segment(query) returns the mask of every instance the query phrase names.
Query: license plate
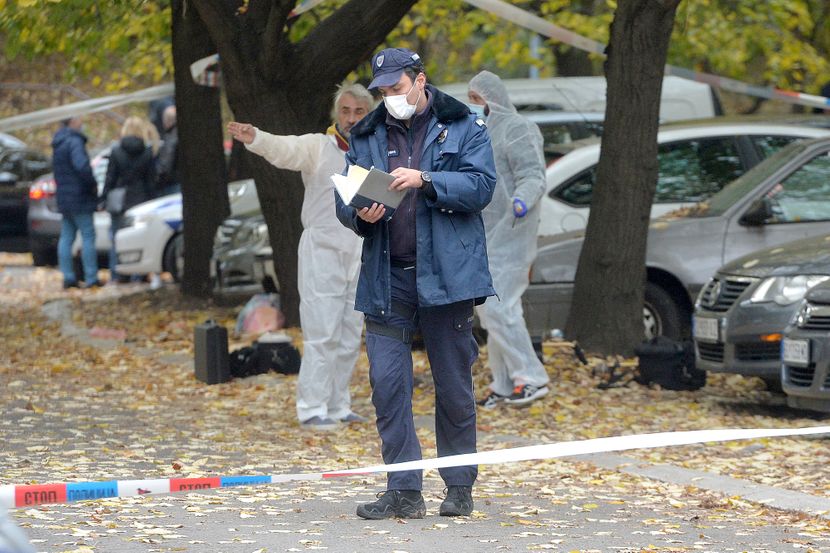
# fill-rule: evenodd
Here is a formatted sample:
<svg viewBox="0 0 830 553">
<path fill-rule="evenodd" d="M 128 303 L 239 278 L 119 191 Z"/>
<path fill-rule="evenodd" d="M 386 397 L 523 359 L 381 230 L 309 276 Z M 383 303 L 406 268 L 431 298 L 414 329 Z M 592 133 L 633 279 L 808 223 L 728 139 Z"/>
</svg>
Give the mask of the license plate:
<svg viewBox="0 0 830 553">
<path fill-rule="evenodd" d="M 709 318 L 694 317 L 694 324 L 693 326 L 694 338 L 699 340 L 715 342 L 719 341 L 719 319 Z"/>
<path fill-rule="evenodd" d="M 782 342 L 782 359 L 785 364 L 805 366 L 809 364 L 810 358 L 810 345 L 809 340 L 797 340 L 785 338 Z"/>
</svg>

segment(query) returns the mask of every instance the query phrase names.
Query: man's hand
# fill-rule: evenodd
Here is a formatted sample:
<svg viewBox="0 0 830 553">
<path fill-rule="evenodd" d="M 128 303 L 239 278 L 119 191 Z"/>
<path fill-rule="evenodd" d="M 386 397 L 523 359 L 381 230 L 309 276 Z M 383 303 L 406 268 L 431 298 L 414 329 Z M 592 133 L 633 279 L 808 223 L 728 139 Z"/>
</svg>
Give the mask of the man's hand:
<svg viewBox="0 0 830 553">
<path fill-rule="evenodd" d="M 231 122 L 228 123 L 227 129 L 234 139 L 246 144 L 251 144 L 255 138 L 256 134 L 255 126 L 245 123 Z"/>
<path fill-rule="evenodd" d="M 395 190 L 400 191 L 409 188 L 420 188 L 423 186 L 423 182 L 421 178 L 421 170 L 399 167 L 389 173 L 397 178 L 389 185 L 389 190 Z"/>
<path fill-rule="evenodd" d="M 374 203 L 368 208 L 363 208 L 357 211 L 358 217 L 364 221 L 370 223 L 375 223 L 384 217 L 386 210 L 382 204 Z"/>
</svg>

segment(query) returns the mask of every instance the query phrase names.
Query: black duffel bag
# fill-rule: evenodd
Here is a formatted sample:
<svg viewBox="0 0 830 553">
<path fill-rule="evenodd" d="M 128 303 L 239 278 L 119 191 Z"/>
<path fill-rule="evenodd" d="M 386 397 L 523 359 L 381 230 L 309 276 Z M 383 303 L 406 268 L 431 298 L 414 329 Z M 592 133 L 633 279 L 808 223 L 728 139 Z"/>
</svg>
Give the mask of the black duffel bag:
<svg viewBox="0 0 830 553">
<path fill-rule="evenodd" d="M 635 381 L 641 384 L 655 383 L 668 390 L 698 390 L 706 384 L 706 372 L 696 368 L 695 363 L 694 344 L 690 341 L 681 342 L 661 336 L 643 342 L 635 348 L 635 352 L 639 359 L 639 374 Z"/>
</svg>

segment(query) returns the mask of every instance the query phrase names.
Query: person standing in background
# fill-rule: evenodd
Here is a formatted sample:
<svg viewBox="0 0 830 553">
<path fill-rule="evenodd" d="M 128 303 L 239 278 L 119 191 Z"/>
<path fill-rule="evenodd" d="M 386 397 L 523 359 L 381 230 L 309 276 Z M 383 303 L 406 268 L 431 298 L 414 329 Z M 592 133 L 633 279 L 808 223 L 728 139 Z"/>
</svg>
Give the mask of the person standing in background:
<svg viewBox="0 0 830 553">
<path fill-rule="evenodd" d="M 300 315 L 303 338 L 303 354 L 297 385 L 296 408 L 301 427 L 317 429 L 335 429 L 340 423 L 363 422 L 364 418 L 351 410 L 349 385 L 360 350 L 362 319 L 359 312 L 353 310 L 360 257 L 361 240 L 341 227 L 334 216 L 334 197 L 331 175 L 343 171 L 350 130 L 372 109 L 374 102 L 368 91 L 360 84 L 346 84 L 339 88 L 334 100 L 332 118 L 334 122 L 325 134 L 315 133 L 298 136 L 276 136 L 244 123 L 230 122 L 227 128 L 233 137 L 246 145 L 247 150 L 262 156 L 276 167 L 301 172 L 305 190 L 301 216 L 303 230 L 298 250 L 298 282 L 300 297 Z"/>
<path fill-rule="evenodd" d="M 538 126 L 518 113 L 510 100 L 505 86 L 498 76 L 488 71 L 482 71 L 470 81 L 468 96 L 474 106 L 479 106 L 486 120 L 492 143 L 498 178 L 492 202 L 483 211 L 491 270 L 498 299 L 476 307 L 482 326 L 487 329 L 488 362 L 493 376 L 488 395 L 477 402 L 484 408 L 494 408 L 501 402 L 516 406 L 526 405 L 548 394 L 549 377 L 533 348 L 523 315 L 521 298 L 529 283 L 529 271 L 536 254 L 537 236 L 541 205 L 540 201 L 546 187 L 543 139 Z"/>
<path fill-rule="evenodd" d="M 122 277 L 116 273 L 117 262 L 116 243 L 117 230 L 122 227 L 124 214 L 130 207 L 154 198 L 156 177 L 155 172 L 155 164 L 152 147 L 145 143 L 144 137 L 152 127 L 149 122 L 138 117 L 129 117 L 122 127 L 120 140 L 111 150 L 101 201 L 107 208 L 111 217 L 110 235 L 111 243 L 109 262 L 112 283 L 117 281 Z M 108 194 L 123 194 L 120 206 L 111 206 L 107 200 Z M 154 273 L 151 276 L 151 289 L 157 289 L 162 285 L 159 276 Z"/>
<path fill-rule="evenodd" d="M 176 107 L 172 105 L 165 108 L 162 114 L 162 122 L 164 130 L 161 137 L 162 143 L 157 155 L 157 185 L 158 191 L 157 196 L 161 196 L 178 193 L 181 188 L 180 172 L 178 150 L 178 139 Z"/>
<path fill-rule="evenodd" d="M 62 224 L 58 247 L 59 268 L 63 276 L 63 289 L 80 287 L 75 273 L 72 252 L 72 247 L 76 234 L 80 232 L 82 240 L 81 258 L 84 274 L 84 288 L 94 288 L 102 285 L 97 276 L 98 269 L 95 242 L 96 236 L 93 217 L 97 207 L 97 183 L 94 177 L 86 148 L 87 136 L 82 132 L 83 122 L 79 115 L 63 121 L 61 128 L 57 131 L 52 140 L 53 154 L 53 172 L 56 184 L 56 193 L 58 210 L 62 216 Z"/>
</svg>

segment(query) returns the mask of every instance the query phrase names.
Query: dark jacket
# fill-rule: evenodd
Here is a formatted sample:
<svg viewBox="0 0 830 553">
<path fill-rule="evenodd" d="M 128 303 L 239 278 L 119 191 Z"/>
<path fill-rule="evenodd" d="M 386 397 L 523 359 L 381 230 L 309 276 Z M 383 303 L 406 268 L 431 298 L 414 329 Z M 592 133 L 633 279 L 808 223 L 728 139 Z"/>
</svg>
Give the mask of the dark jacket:
<svg viewBox="0 0 830 553">
<path fill-rule="evenodd" d="M 493 156 L 488 134 L 482 122 L 462 103 L 430 86 L 430 93 L 434 95 L 431 120 L 428 125 L 419 169 L 431 172 L 433 185 L 428 194 L 418 190 L 416 209 L 416 263 L 418 300 L 420 306 L 436 306 L 472 299 L 480 302 L 494 293 L 488 267 L 485 234 L 481 211 L 491 200 L 496 180 Z M 390 268 L 388 223 L 383 220 L 371 225 L 358 218 L 355 209 L 343 203 L 335 192 L 338 219 L 346 226 L 364 238 L 361 269 L 356 296 L 356 309 L 368 314 L 383 316 L 391 310 Z M 369 169 L 373 166 L 388 170 L 386 107 L 382 104 L 352 128 L 347 162 Z"/>
<path fill-rule="evenodd" d="M 101 201 L 105 201 L 108 191 L 120 187 L 126 187 L 127 191 L 125 197 L 124 210 L 153 198 L 155 185 L 155 164 L 152 151 L 141 138 L 134 136 L 125 136 L 117 145 L 113 147 L 110 156 L 105 183 Z"/>
<path fill-rule="evenodd" d="M 97 183 L 93 175 L 86 149 L 87 137 L 79 131 L 64 126 L 54 136 L 52 141 L 53 153 L 53 172 L 56 184 L 56 193 L 58 209 L 61 213 L 90 213 L 95 211 L 97 204 Z"/>
<path fill-rule="evenodd" d="M 158 187 L 163 188 L 181 183 L 178 154 L 178 136 L 177 127 L 174 126 L 162 136 L 163 141 L 158 153 L 157 161 Z"/>
</svg>

